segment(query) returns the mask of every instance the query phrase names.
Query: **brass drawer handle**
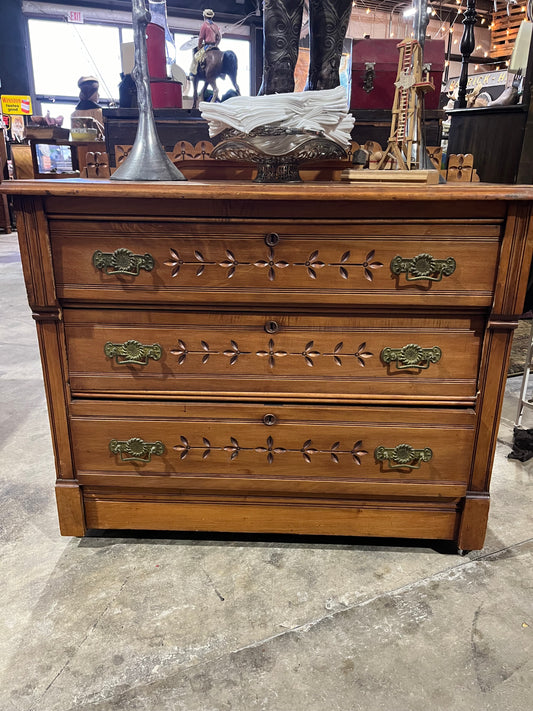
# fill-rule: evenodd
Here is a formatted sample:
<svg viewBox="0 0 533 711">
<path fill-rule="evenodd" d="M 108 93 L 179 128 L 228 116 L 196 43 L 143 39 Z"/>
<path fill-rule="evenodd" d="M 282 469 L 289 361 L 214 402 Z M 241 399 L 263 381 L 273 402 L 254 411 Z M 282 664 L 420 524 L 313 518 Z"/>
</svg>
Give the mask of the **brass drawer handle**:
<svg viewBox="0 0 533 711">
<path fill-rule="evenodd" d="M 147 271 L 152 271 L 155 264 L 154 258 L 149 254 L 141 255 L 137 255 L 125 248 L 120 248 L 111 253 L 104 253 L 99 250 L 94 252 L 92 260 L 95 267 L 108 275 L 119 274 L 138 276 L 141 268 Z"/>
<path fill-rule="evenodd" d="M 402 468 L 415 469 L 419 469 L 422 462 L 427 462 L 432 459 L 433 453 L 431 449 L 427 447 L 423 449 L 415 449 L 411 446 L 407 444 L 400 444 L 393 448 L 388 448 L 380 446 L 375 449 L 374 456 L 377 461 L 388 461 L 389 469 L 398 469 Z"/>
<path fill-rule="evenodd" d="M 400 256 L 394 257 L 391 262 L 390 267 L 392 274 L 398 275 L 405 272 L 407 281 L 413 281 L 426 280 L 438 282 L 442 280 L 443 276 L 450 276 L 456 269 L 456 261 L 451 257 L 444 259 L 437 259 L 429 254 L 424 253 L 411 258 L 404 258 Z"/>
<path fill-rule="evenodd" d="M 272 426 L 276 424 L 277 423 L 277 419 L 276 415 L 272 414 L 265 414 L 263 418 L 263 423 L 267 426 Z"/>
<path fill-rule="evenodd" d="M 107 357 L 114 358 L 118 365 L 136 364 L 141 365 L 147 365 L 149 357 L 157 361 L 162 357 L 162 348 L 160 344 L 144 345 L 137 341 L 132 339 L 120 344 L 108 342 L 104 345 L 104 352 Z"/>
<path fill-rule="evenodd" d="M 121 461 L 131 461 L 150 462 L 152 455 L 162 455 L 165 451 L 165 446 L 161 441 L 151 442 L 146 442 L 140 438 L 134 437 L 124 441 L 119 441 L 114 439 L 109 442 L 109 449 L 114 454 L 120 454 Z"/>
<path fill-rule="evenodd" d="M 395 362 L 397 369 L 406 369 L 410 368 L 427 369 L 431 363 L 436 363 L 440 361 L 442 354 L 441 349 L 437 346 L 429 348 L 423 348 L 416 344 L 408 344 L 400 348 L 385 347 L 381 353 L 381 358 L 384 363 L 389 364 Z"/>
</svg>

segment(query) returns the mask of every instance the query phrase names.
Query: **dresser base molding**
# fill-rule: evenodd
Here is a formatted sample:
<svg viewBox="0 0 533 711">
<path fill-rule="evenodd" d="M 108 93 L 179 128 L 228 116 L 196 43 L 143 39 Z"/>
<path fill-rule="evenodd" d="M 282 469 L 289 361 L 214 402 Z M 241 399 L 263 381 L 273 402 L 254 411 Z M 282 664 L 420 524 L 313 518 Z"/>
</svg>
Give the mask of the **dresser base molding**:
<svg viewBox="0 0 533 711">
<path fill-rule="evenodd" d="M 279 501 L 272 498 L 228 497 L 153 497 L 121 494 L 117 495 L 102 489 L 98 491 L 87 491 L 84 496 L 86 523 L 88 529 L 146 530 L 242 532 L 284 534 L 411 538 L 449 540 L 456 539 L 459 526 L 460 505 L 454 502 L 433 504 L 410 502 L 375 502 L 371 503 L 353 502 L 339 499 L 318 501 L 293 499 Z"/>
</svg>

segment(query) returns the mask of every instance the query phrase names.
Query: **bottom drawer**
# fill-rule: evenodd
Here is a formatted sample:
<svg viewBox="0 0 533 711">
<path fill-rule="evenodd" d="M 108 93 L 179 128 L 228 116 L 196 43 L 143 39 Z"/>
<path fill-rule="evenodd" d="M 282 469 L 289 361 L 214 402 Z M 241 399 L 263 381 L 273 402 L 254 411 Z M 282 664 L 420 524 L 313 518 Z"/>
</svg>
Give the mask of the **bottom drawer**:
<svg viewBox="0 0 533 711">
<path fill-rule="evenodd" d="M 475 416 L 472 410 L 344 407 L 264 406 L 257 405 L 176 403 L 118 402 L 95 403 L 79 401 L 72 405 L 71 428 L 77 476 L 83 486 L 131 487 L 154 491 L 170 489 L 205 495 L 253 495 L 386 498 L 417 499 L 457 498 L 465 495 L 471 467 Z"/>
</svg>

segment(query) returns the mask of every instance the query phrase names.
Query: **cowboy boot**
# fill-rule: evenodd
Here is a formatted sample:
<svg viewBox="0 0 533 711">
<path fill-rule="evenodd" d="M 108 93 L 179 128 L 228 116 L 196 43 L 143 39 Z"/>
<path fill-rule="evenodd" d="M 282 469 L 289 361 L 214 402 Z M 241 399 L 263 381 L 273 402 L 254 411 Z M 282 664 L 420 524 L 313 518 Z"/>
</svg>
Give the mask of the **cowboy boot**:
<svg viewBox="0 0 533 711">
<path fill-rule="evenodd" d="M 352 10 L 352 0 L 309 0 L 310 26 L 310 63 L 306 90 L 319 90 L 335 88 L 340 85 L 339 70 L 343 47 L 343 44 Z"/>
<path fill-rule="evenodd" d="M 294 73 L 298 56 L 299 42 L 302 21 L 303 5 L 303 0 L 264 0 L 264 44 L 263 77 L 259 94 L 289 93 L 294 91 Z"/>
</svg>

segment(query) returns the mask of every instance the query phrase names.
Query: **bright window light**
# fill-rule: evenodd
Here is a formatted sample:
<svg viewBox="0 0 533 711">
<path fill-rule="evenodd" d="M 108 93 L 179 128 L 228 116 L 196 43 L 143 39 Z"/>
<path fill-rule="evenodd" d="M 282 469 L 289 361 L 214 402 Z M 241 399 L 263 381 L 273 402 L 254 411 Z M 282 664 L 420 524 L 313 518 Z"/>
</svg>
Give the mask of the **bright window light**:
<svg viewBox="0 0 533 711">
<path fill-rule="evenodd" d="M 30 19 L 28 23 L 36 94 L 74 96 L 80 92 L 77 83 L 81 76 L 95 76 L 99 82 L 99 97 L 118 100 L 118 90 L 121 68 L 119 38 L 118 28 L 109 26 L 60 22 L 44 20 Z"/>
</svg>

